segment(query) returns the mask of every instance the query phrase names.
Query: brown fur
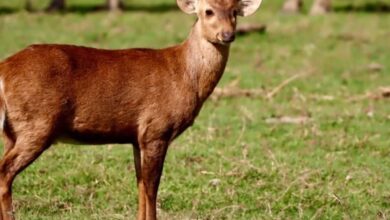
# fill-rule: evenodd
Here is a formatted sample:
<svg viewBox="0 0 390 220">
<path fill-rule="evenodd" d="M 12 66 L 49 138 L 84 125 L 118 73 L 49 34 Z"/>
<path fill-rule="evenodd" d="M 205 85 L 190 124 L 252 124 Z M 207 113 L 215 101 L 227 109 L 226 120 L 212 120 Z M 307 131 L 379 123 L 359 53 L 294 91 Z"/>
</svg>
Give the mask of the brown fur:
<svg viewBox="0 0 390 220">
<path fill-rule="evenodd" d="M 0 64 L 0 79 L 1 83 L 0 102 L 1 111 L 4 115 L 3 132 L 5 143 L 4 156 L 0 163 L 0 220 L 8 220 L 13 219 L 11 188 L 14 177 L 31 163 L 57 139 L 69 138 L 88 143 L 133 143 L 134 149 L 135 165 L 139 191 L 139 202 L 138 219 L 156 219 L 156 197 L 164 160 L 168 145 L 194 121 L 204 102 L 212 92 L 222 75 L 229 55 L 229 44 L 220 39 L 220 33 L 226 31 L 235 31 L 236 19 L 231 10 L 237 10 L 238 2 L 231 0 L 230 8 L 222 11 L 223 5 L 219 5 L 214 18 L 204 18 L 200 15 L 198 21 L 194 26 L 188 39 L 182 44 L 164 49 L 140 49 L 106 50 L 67 45 L 32 45 L 12 56 Z M 205 12 L 198 8 L 198 15 Z M 208 3 L 204 0 L 199 5 Z"/>
</svg>

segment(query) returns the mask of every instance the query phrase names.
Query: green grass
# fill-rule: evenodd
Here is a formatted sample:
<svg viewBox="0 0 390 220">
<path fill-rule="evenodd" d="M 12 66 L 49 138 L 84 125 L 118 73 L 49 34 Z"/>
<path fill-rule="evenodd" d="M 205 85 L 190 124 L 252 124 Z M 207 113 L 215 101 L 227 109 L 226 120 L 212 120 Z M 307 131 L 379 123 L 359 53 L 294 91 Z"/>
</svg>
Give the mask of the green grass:
<svg viewBox="0 0 390 220">
<path fill-rule="evenodd" d="M 306 15 L 285 16 L 280 13 L 281 1 L 264 1 L 263 6 L 254 16 L 240 19 L 240 23 L 263 23 L 268 26 L 265 34 L 252 34 L 238 38 L 231 48 L 231 57 L 219 87 L 225 86 L 236 80 L 239 87 L 248 89 L 261 88 L 266 92 L 271 91 L 287 79 L 297 74 L 303 75 L 280 90 L 272 99 L 240 97 L 207 102 L 193 126 L 170 146 L 159 194 L 159 216 L 164 219 L 390 219 L 390 98 L 349 100 L 390 85 L 390 14 L 364 11 L 366 5 L 385 1 L 344 0 L 335 2 L 337 12 L 325 17 L 310 17 Z M 104 146 L 78 146 L 59 144 L 50 148 L 31 166 L 16 179 L 14 186 L 14 199 L 17 219 L 134 219 L 137 207 L 137 194 L 131 146 L 124 145 Z M 107 48 L 146 47 L 163 47 L 178 43 L 185 39 L 195 18 L 174 9 L 174 1 L 163 0 L 149 1 L 133 0 L 126 3 L 134 9 L 118 14 L 89 11 L 99 0 L 68 1 L 72 12 L 59 14 L 29 13 L 22 10 L 23 0 L 0 2 L 0 58 L 4 58 L 33 43 L 65 43 Z M 304 124 L 268 124 L 267 119 L 281 116 L 310 116 L 311 120 Z M 348 4 L 359 9 L 348 13 L 339 9 L 348 8 Z M 377 72 L 368 67 L 374 63 L 383 67 Z M 38 8 L 43 8 L 47 1 L 34 1 Z"/>
</svg>

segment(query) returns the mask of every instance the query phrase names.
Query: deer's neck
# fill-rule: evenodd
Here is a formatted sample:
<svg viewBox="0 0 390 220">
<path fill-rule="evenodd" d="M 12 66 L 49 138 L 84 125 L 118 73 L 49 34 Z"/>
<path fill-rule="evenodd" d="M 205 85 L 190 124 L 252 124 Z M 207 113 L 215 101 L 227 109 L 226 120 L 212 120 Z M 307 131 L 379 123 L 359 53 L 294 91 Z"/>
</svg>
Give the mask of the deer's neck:
<svg viewBox="0 0 390 220">
<path fill-rule="evenodd" d="M 194 26 L 188 38 L 181 46 L 184 47 L 184 53 L 186 69 L 187 79 L 189 79 L 192 86 L 197 92 L 199 100 L 202 102 L 212 93 L 223 73 L 229 56 L 229 46 L 211 43 L 202 37 L 200 22 L 197 22 Z"/>
</svg>

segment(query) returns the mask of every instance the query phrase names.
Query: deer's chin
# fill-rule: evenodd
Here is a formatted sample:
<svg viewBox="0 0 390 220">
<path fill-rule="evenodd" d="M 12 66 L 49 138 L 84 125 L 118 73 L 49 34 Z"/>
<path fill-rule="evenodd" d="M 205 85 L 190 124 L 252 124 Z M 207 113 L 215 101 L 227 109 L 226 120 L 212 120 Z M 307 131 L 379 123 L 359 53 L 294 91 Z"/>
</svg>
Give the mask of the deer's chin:
<svg viewBox="0 0 390 220">
<path fill-rule="evenodd" d="M 223 40 L 217 42 L 219 43 L 217 44 L 225 46 L 229 46 L 233 41 L 221 41 Z"/>
<path fill-rule="evenodd" d="M 226 46 L 230 45 L 231 42 L 224 42 L 223 40 L 218 37 L 213 38 L 211 37 L 209 38 L 205 37 L 204 39 L 210 43 L 214 45 L 219 45 Z"/>
<path fill-rule="evenodd" d="M 234 38 L 233 40 L 225 41 L 221 41 L 221 44 L 224 45 L 229 45 L 234 42 Z"/>
<path fill-rule="evenodd" d="M 229 46 L 233 41 L 228 42 L 226 41 L 221 40 L 223 39 L 215 38 L 217 39 L 209 40 L 209 42 L 216 45 Z"/>
</svg>

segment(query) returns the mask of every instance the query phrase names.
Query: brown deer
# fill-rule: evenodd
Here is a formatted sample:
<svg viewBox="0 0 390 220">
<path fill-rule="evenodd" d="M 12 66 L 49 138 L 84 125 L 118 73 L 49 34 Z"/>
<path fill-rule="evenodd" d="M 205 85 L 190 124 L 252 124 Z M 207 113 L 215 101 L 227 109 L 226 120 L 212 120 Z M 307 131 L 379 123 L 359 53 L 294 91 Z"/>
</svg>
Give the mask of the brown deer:
<svg viewBox="0 0 390 220">
<path fill-rule="evenodd" d="M 211 94 L 222 75 L 229 56 L 229 45 L 234 40 L 237 15 L 246 16 L 254 13 L 261 4 L 261 0 L 177 0 L 178 6 L 188 14 L 196 13 L 198 18 L 192 29 L 188 39 L 179 45 L 163 49 L 139 49 L 107 50 L 68 45 L 32 45 L 10 57 L 0 64 L 0 90 L 1 124 L 4 142 L 4 156 L 0 163 L 0 220 L 14 220 L 11 191 L 14 177 L 28 166 L 54 142 L 65 137 L 88 143 L 102 144 L 109 143 L 133 143 L 137 182 L 139 191 L 138 219 L 156 219 L 156 198 L 164 161 L 168 146 L 173 140 L 192 124 L 207 97 Z"/>
</svg>

